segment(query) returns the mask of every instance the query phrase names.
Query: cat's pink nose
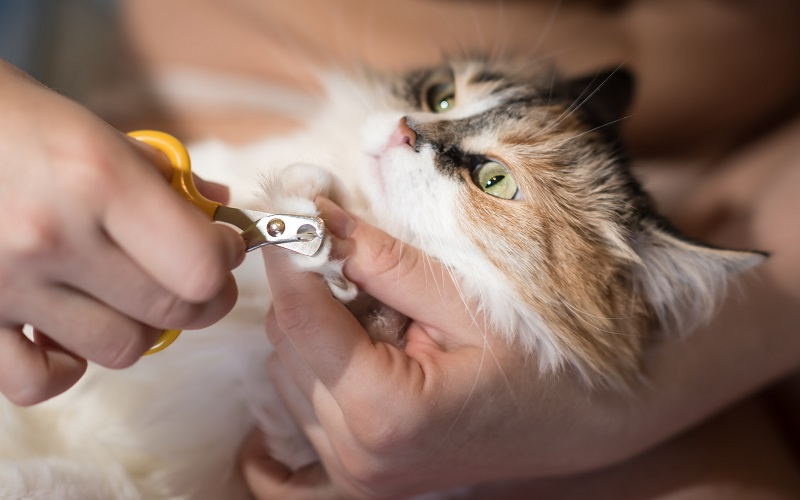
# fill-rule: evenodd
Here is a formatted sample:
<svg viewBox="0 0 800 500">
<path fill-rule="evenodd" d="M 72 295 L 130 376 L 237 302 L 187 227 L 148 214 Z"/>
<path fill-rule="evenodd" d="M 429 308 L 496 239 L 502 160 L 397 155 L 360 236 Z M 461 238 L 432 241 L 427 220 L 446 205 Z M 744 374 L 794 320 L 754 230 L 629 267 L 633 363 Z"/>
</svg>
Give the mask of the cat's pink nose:
<svg viewBox="0 0 800 500">
<path fill-rule="evenodd" d="M 416 133 L 408 125 L 406 117 L 402 117 L 399 121 L 397 129 L 393 133 L 389 141 L 389 147 L 393 147 L 402 146 L 407 144 L 412 147 L 414 146 L 416 139 Z"/>
</svg>

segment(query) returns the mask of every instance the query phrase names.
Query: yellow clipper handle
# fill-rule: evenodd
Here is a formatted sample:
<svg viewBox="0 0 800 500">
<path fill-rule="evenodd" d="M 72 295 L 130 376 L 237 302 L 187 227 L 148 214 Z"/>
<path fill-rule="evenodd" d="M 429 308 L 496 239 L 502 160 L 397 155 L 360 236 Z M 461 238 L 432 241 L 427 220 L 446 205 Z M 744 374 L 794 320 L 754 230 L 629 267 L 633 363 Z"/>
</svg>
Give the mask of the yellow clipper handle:
<svg viewBox="0 0 800 500">
<path fill-rule="evenodd" d="M 144 353 L 145 356 L 153 354 L 158 352 L 166 348 L 178 338 L 182 331 L 180 330 L 164 330 L 161 334 L 156 342 L 149 350 Z"/>
<path fill-rule="evenodd" d="M 176 192 L 184 197 L 189 203 L 198 208 L 212 219 L 220 203 L 209 200 L 200 194 L 196 188 L 192 176 L 190 159 L 187 151 L 183 144 L 171 135 L 159 131 L 149 130 L 132 131 L 128 135 L 160 150 L 167 156 L 173 169 L 173 174 L 171 180 L 171 185 Z M 157 341 L 144 355 L 149 355 L 163 350 L 176 340 L 180 334 L 182 330 L 164 330 Z"/>
<path fill-rule="evenodd" d="M 210 200 L 201 195 L 195 186 L 192 175 L 190 158 L 184 145 L 174 137 L 166 133 L 152 130 L 131 131 L 128 135 L 138 140 L 157 148 L 167 156 L 173 169 L 171 184 L 174 190 L 184 197 L 191 204 L 198 208 L 212 219 L 220 203 Z"/>
</svg>

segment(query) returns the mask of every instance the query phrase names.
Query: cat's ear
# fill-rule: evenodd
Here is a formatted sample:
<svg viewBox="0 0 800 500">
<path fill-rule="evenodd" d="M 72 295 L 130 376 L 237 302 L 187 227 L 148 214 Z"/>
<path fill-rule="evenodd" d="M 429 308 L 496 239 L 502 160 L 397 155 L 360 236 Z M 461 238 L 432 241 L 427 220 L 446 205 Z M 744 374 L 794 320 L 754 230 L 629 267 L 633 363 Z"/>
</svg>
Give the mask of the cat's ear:
<svg viewBox="0 0 800 500">
<path fill-rule="evenodd" d="M 652 223 L 640 236 L 635 249 L 642 262 L 634 277 L 637 285 L 643 290 L 664 330 L 680 334 L 686 334 L 710 318 L 724 295 L 727 283 L 736 274 L 756 266 L 763 262 L 768 256 L 764 253 L 713 248 L 688 241 Z"/>
<path fill-rule="evenodd" d="M 624 117 L 633 99 L 635 88 L 635 80 L 633 74 L 624 67 L 615 68 L 567 80 L 562 83 L 562 92 L 594 126 L 617 128 L 616 124 Z"/>
</svg>

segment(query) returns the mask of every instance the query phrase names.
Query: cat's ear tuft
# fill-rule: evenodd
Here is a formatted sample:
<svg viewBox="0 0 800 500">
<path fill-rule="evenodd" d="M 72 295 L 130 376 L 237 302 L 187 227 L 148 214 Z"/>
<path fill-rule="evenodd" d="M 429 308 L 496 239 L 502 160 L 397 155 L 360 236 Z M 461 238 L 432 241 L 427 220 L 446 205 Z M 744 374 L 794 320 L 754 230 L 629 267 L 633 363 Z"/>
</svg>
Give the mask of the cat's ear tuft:
<svg viewBox="0 0 800 500">
<path fill-rule="evenodd" d="M 578 108 L 594 126 L 617 128 L 616 123 L 624 117 L 632 102 L 635 90 L 635 79 L 632 73 L 624 67 L 615 68 L 568 80 L 563 83 L 563 90 L 567 98 L 572 100 L 574 106 Z"/>
<path fill-rule="evenodd" d="M 678 334 L 686 334 L 711 318 L 726 291 L 727 285 L 734 275 L 760 265 L 767 257 L 766 253 L 720 249 L 705 246 L 685 240 L 655 225 L 644 230 L 635 249 L 641 260 L 641 266 L 635 273 L 634 278 L 637 286 L 641 288 L 651 305 L 660 325 L 664 330 Z"/>
</svg>

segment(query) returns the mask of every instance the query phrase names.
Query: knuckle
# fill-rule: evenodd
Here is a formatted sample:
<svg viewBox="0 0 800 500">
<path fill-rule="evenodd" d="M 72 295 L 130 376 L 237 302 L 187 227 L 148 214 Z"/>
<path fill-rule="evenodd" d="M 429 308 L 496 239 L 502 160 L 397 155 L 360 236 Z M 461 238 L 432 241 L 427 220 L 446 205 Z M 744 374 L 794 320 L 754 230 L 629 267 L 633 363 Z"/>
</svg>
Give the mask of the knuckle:
<svg viewBox="0 0 800 500">
<path fill-rule="evenodd" d="M 351 428 L 356 441 L 366 450 L 372 454 L 380 455 L 388 452 L 393 449 L 397 448 L 398 444 L 405 442 L 404 436 L 406 433 L 403 425 L 399 419 L 389 416 L 384 415 L 379 419 L 367 417 L 353 423 Z"/>
<path fill-rule="evenodd" d="M 69 169 L 64 182 L 70 182 L 70 188 L 76 190 L 77 194 L 92 195 L 102 194 L 111 186 L 115 179 L 115 165 L 114 156 L 108 151 L 108 147 L 98 136 L 83 128 L 66 131 L 58 141 L 53 144 L 51 154 Z"/>
<path fill-rule="evenodd" d="M 32 261 L 58 253 L 67 243 L 66 235 L 50 211 L 30 207 L 15 222 L 13 231 L 14 237 L 7 240 L 6 245 L 6 251 L 12 259 L 19 262 Z"/>
<path fill-rule="evenodd" d="M 46 380 L 42 380 L 40 376 L 33 376 L 26 378 L 24 384 L 13 384 L 9 387 L 3 387 L 2 392 L 9 401 L 16 405 L 25 407 L 34 405 L 46 400 L 50 395 L 47 390 L 48 384 Z"/>
<path fill-rule="evenodd" d="M 388 467 L 380 460 L 373 456 L 358 452 L 348 453 L 343 451 L 340 455 L 341 464 L 347 474 L 346 488 L 353 492 L 360 492 L 359 496 L 372 498 L 382 496 L 395 477 L 396 473 L 392 467 Z"/>
<path fill-rule="evenodd" d="M 50 161 L 59 167 L 51 170 L 56 176 L 60 196 L 69 201 L 78 202 L 85 207 L 102 207 L 117 198 L 123 185 L 124 179 L 120 174 L 120 157 L 110 144 L 105 143 L 102 134 L 96 134 L 84 127 L 76 127 L 76 129 L 65 132 L 63 136 L 51 141 L 47 153 Z"/>
<path fill-rule="evenodd" d="M 272 322 L 268 321 L 267 322 L 265 329 L 266 336 L 269 343 L 277 349 L 280 347 L 281 343 L 285 341 L 286 337 L 280 329 L 281 328 L 277 323 L 277 321 Z M 274 314 L 274 309 L 272 313 Z"/>
<path fill-rule="evenodd" d="M 152 342 L 148 343 L 148 339 L 154 338 L 154 330 L 147 326 L 135 322 L 124 335 L 113 335 L 113 339 L 100 347 L 94 361 L 107 368 L 118 369 L 128 368 L 141 358 L 142 354 L 152 345 Z"/>
<path fill-rule="evenodd" d="M 371 274 L 375 276 L 383 276 L 391 274 L 403 274 L 408 269 L 413 266 L 416 259 L 416 253 L 406 245 L 399 240 L 388 235 L 384 235 L 372 248 L 369 257 L 369 264 L 371 268 Z"/>
<path fill-rule="evenodd" d="M 169 293 L 165 293 L 152 302 L 147 315 L 148 321 L 155 326 L 166 328 L 181 328 L 186 326 L 196 315 L 196 307 L 183 301 L 179 296 Z"/>
<path fill-rule="evenodd" d="M 183 299 L 193 302 L 206 302 L 212 300 L 221 292 L 228 282 L 230 273 L 221 264 L 224 260 L 223 256 L 215 252 L 204 252 L 187 261 L 191 263 L 187 267 L 183 277 L 180 281 Z"/>
<path fill-rule="evenodd" d="M 300 292 L 287 292 L 275 298 L 273 305 L 278 326 L 283 332 L 290 333 L 303 333 L 316 331 L 320 326 L 315 315 L 310 313 L 307 295 Z"/>
<path fill-rule="evenodd" d="M 0 391 L 12 403 L 19 406 L 29 406 L 43 402 L 53 396 L 52 386 L 54 379 L 46 363 L 41 362 L 41 357 L 30 358 L 24 363 L 16 363 L 12 373 L 2 369 L 3 375 L 0 379 Z"/>
</svg>

